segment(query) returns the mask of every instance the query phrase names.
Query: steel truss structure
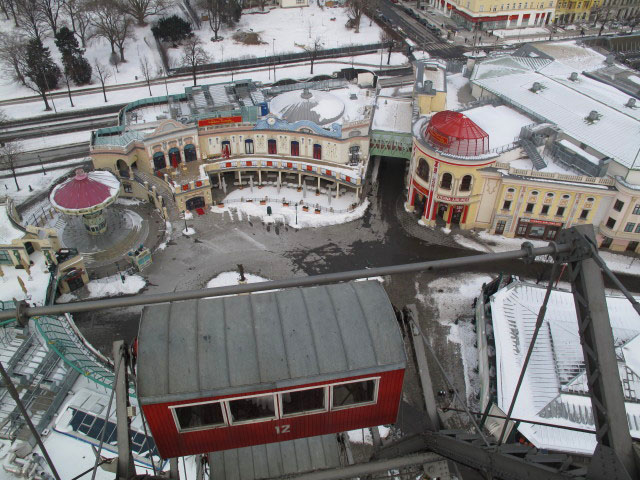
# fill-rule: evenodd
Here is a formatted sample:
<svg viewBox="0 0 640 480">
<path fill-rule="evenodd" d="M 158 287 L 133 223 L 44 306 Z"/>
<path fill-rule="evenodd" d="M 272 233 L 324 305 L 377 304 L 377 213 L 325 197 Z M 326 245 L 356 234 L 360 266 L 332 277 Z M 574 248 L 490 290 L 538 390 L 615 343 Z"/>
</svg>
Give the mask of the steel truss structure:
<svg viewBox="0 0 640 480">
<path fill-rule="evenodd" d="M 556 271 L 559 264 L 567 264 L 569 268 L 596 429 L 597 448 L 588 466 L 576 465 L 568 455 L 545 453 L 524 445 L 491 443 L 482 432 L 430 431 L 404 438 L 379 450 L 370 462 L 335 469 L 303 473 L 290 477 L 308 480 L 350 478 L 393 470 L 402 475 L 403 469 L 435 463 L 445 458 L 481 471 L 490 478 L 519 479 L 575 479 L 630 480 L 639 476 L 638 456 L 635 452 L 626 417 L 624 401 L 604 292 L 602 272 L 611 278 L 640 314 L 640 305 L 610 271 L 598 254 L 592 225 L 583 225 L 561 231 L 557 239 L 546 247 L 536 248 L 526 241 L 520 250 L 425 262 L 367 269 L 308 277 L 188 291 L 81 302 L 53 306 L 31 307 L 23 302 L 18 303 L 15 310 L 0 312 L 0 321 L 14 317 L 24 324 L 30 316 L 92 311 L 123 306 L 144 305 L 216 296 L 255 292 L 282 288 L 328 284 L 370 277 L 484 264 L 507 259 L 522 259 L 530 264 L 537 256 L 552 255 Z M 126 412 L 127 395 L 122 392 L 127 387 L 126 368 L 119 368 L 114 383 L 121 392 L 116 395 L 118 412 Z M 133 479 L 130 467 L 130 455 L 123 451 L 119 459 L 123 461 L 117 479 Z M 128 417 L 125 413 L 118 416 L 119 430 L 128 431 Z M 126 350 L 119 344 L 113 351 L 118 365 Z M 546 310 L 546 299 L 538 315 L 537 329 Z M 526 361 L 520 373 L 523 377 L 527 367 Z M 534 349 L 535 334 L 529 348 Z M 518 399 L 516 390 L 512 403 Z M 172 472 L 174 478 L 177 468 L 173 467 Z M 506 415 L 505 424 L 511 419 Z"/>
</svg>

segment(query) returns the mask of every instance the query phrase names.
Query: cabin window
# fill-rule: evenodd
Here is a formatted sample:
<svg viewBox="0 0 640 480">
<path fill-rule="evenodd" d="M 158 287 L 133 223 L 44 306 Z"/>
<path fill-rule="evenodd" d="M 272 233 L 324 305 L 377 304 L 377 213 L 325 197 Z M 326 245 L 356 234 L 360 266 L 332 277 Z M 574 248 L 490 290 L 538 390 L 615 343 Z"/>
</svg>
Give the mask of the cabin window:
<svg viewBox="0 0 640 480">
<path fill-rule="evenodd" d="M 309 412 L 325 410 L 325 388 L 312 388 L 304 390 L 287 392 L 281 394 L 282 412 L 283 416 L 292 415 Z"/>
<path fill-rule="evenodd" d="M 236 399 L 228 402 L 229 410 L 232 423 L 255 421 L 270 419 L 276 417 L 275 412 L 275 404 L 273 395 L 262 395 L 253 397 Z"/>
<path fill-rule="evenodd" d="M 337 409 L 339 408 L 375 402 L 376 386 L 376 380 L 370 379 L 372 380 L 366 380 L 347 383 L 332 386 L 332 408 Z"/>
<path fill-rule="evenodd" d="M 209 403 L 179 407 L 175 407 L 175 416 L 178 422 L 178 426 L 181 431 L 202 428 L 208 428 L 219 425 L 221 426 L 225 424 L 222 408 L 220 403 L 216 402 L 214 403 Z"/>
</svg>

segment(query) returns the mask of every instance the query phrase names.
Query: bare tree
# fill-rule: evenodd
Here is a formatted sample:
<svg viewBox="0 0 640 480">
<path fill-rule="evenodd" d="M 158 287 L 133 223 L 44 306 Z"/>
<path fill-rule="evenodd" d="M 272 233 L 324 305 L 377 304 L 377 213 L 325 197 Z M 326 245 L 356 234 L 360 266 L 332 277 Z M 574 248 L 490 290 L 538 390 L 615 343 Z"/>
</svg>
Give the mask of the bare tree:
<svg viewBox="0 0 640 480">
<path fill-rule="evenodd" d="M 309 54 L 311 66 L 310 64 L 310 74 L 313 74 L 314 63 L 319 53 L 323 48 L 323 43 L 321 37 L 317 37 L 307 46 L 303 49 Z"/>
<path fill-rule="evenodd" d="M 5 15 L 7 20 L 10 20 L 9 12 L 13 18 L 15 27 L 19 27 L 18 19 L 17 17 L 15 5 L 15 0 L 0 0 L 0 7 Z"/>
<path fill-rule="evenodd" d="M 46 29 L 46 19 L 38 5 L 38 0 L 15 0 L 16 13 L 20 27 L 30 38 L 35 38 L 42 41 L 45 29 Z"/>
<path fill-rule="evenodd" d="M 355 33 L 359 33 L 360 23 L 363 12 L 366 7 L 366 0 L 346 0 L 346 9 L 349 20 L 347 26 L 354 29 Z"/>
<path fill-rule="evenodd" d="M 56 35 L 58 26 L 58 19 L 62 5 L 62 0 L 37 0 L 38 6 L 53 32 L 54 36 Z"/>
<path fill-rule="evenodd" d="M 394 40 L 393 36 L 386 31 L 382 30 L 379 37 L 380 41 L 383 45 L 387 45 L 388 49 L 388 52 L 387 65 L 389 65 L 392 51 L 393 50 Z"/>
<path fill-rule="evenodd" d="M 146 25 L 146 20 L 149 16 L 161 13 L 168 8 L 168 2 L 165 0 L 119 0 L 118 6 L 124 13 L 133 17 L 139 26 L 143 26 Z"/>
<path fill-rule="evenodd" d="M 79 36 L 81 40 L 82 48 L 86 48 L 88 40 L 92 37 L 94 33 L 92 29 L 93 25 L 91 21 L 90 10 L 87 4 L 84 4 L 76 13 L 75 17 L 75 21 L 76 27 L 74 31 Z"/>
<path fill-rule="evenodd" d="M 71 107 L 74 107 L 74 103 L 73 103 L 71 91 L 70 87 L 71 79 L 70 73 L 67 69 L 63 69 L 62 72 L 62 78 L 65 83 L 67 87 L 69 100 L 70 100 Z"/>
<path fill-rule="evenodd" d="M 109 0 L 104 1 L 96 0 L 91 5 L 91 21 L 95 29 L 95 35 L 106 39 L 110 44 L 112 53 L 115 53 L 116 45 L 120 51 L 121 61 L 125 62 L 124 53 L 124 44 L 126 40 L 131 38 L 133 34 L 132 29 L 132 21 L 130 17 L 122 12 L 115 3 Z"/>
<path fill-rule="evenodd" d="M 108 101 L 106 95 L 105 82 L 111 77 L 111 73 L 107 67 L 96 59 L 94 62 L 94 71 L 97 77 L 101 84 L 105 103 L 109 102 Z"/>
<path fill-rule="evenodd" d="M 20 188 L 17 179 L 16 169 L 18 166 L 18 159 L 19 155 L 22 151 L 22 145 L 17 141 L 0 144 L 0 168 L 3 170 L 7 170 L 11 171 L 17 189 L 19 192 Z"/>
<path fill-rule="evenodd" d="M 190 67 L 192 74 L 194 87 L 197 84 L 196 74 L 198 66 L 208 63 L 210 61 L 210 57 L 203 48 L 200 40 L 195 36 L 188 39 L 183 46 L 183 55 L 182 62 L 183 66 Z"/>
<path fill-rule="evenodd" d="M 63 11 L 69 18 L 71 22 L 71 30 L 75 32 L 77 27 L 76 26 L 76 20 L 77 12 L 82 8 L 83 4 L 83 0 L 61 0 L 61 8 Z"/>
<path fill-rule="evenodd" d="M 151 67 L 148 60 L 146 56 L 144 57 L 139 57 L 140 68 L 142 73 L 142 75 L 146 82 L 148 87 L 150 96 L 152 96 L 152 93 L 150 85 L 150 81 L 152 74 Z"/>
<path fill-rule="evenodd" d="M 214 41 L 218 41 L 218 33 L 223 23 L 225 16 L 226 0 L 198 0 L 198 7 L 204 10 L 207 14 L 209 24 L 214 34 Z"/>
<path fill-rule="evenodd" d="M 2 33 L 0 36 L 0 61 L 3 67 L 3 71 L 9 75 L 15 80 L 19 82 L 23 85 L 26 85 L 24 74 L 24 65 L 26 54 L 26 40 L 24 36 L 19 33 Z"/>
</svg>

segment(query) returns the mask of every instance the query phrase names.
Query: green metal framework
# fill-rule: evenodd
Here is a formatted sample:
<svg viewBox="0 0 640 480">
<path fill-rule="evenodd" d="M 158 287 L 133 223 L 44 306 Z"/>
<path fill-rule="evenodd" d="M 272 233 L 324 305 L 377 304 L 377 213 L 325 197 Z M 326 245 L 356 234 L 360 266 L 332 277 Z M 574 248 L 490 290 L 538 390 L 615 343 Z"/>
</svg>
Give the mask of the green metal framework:
<svg viewBox="0 0 640 480">
<path fill-rule="evenodd" d="M 84 341 L 70 324 L 66 317 L 41 316 L 32 318 L 36 327 L 46 342 L 48 348 L 55 352 L 67 365 L 101 386 L 109 389 L 113 388 L 114 378 L 113 367 L 100 358 L 86 346 Z M 129 394 L 135 397 L 135 386 L 130 383 Z"/>
<path fill-rule="evenodd" d="M 407 159 L 410 160 L 413 144 L 413 139 L 411 133 L 393 133 L 374 130 L 371 135 L 370 146 L 370 155 L 377 155 Z"/>
</svg>

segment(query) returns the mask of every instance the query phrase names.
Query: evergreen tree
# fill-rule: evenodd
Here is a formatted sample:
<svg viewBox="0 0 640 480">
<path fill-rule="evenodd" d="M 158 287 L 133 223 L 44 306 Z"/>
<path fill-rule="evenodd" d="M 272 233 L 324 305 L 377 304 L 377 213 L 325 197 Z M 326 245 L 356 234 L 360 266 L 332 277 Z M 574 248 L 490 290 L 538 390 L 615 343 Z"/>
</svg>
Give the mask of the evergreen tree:
<svg viewBox="0 0 640 480">
<path fill-rule="evenodd" d="M 188 38 L 192 33 L 192 27 L 190 23 L 176 15 L 173 15 L 168 17 L 164 17 L 159 20 L 156 25 L 152 27 L 152 33 L 162 41 L 168 41 L 175 45 L 182 40 Z"/>
<path fill-rule="evenodd" d="M 28 79 L 27 86 L 36 92 L 40 94 L 45 104 L 46 111 L 50 109 L 46 96 L 47 91 L 57 88 L 60 75 L 60 68 L 53 62 L 48 48 L 46 48 L 38 38 L 33 38 L 27 43 L 26 58 L 26 64 L 25 75 Z"/>
<path fill-rule="evenodd" d="M 62 61 L 65 73 L 71 78 L 76 85 L 83 85 L 89 83 L 91 79 L 91 66 L 87 60 L 83 57 L 83 51 L 80 47 L 75 34 L 66 27 L 61 27 L 55 35 L 55 42 L 62 56 Z"/>
</svg>

